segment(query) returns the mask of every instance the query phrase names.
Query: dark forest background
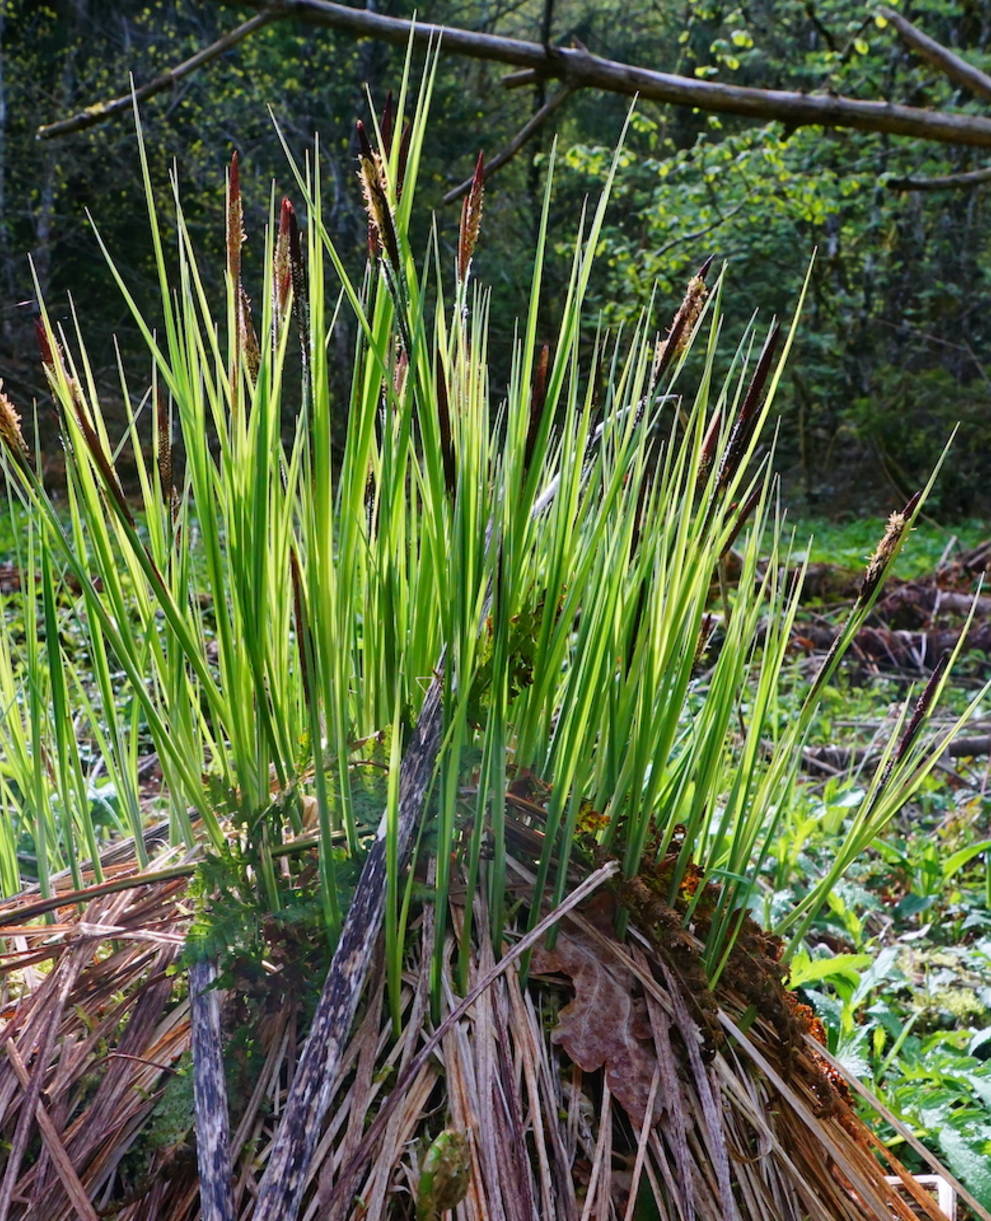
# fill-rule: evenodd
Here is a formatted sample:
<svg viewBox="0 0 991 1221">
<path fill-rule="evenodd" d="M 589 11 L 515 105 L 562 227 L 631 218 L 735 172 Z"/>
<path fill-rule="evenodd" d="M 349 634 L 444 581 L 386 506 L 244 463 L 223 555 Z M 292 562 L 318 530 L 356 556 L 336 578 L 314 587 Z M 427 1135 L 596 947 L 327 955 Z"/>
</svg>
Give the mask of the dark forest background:
<svg viewBox="0 0 991 1221">
<path fill-rule="evenodd" d="M 990 186 L 925 193 L 891 188 L 892 178 L 950 174 L 983 166 L 981 151 L 858 132 L 764 125 L 643 102 L 634 116 L 592 299 L 609 322 L 633 320 L 657 285 L 658 317 L 670 315 L 693 268 L 710 252 L 728 263 L 731 330 L 751 314 L 791 316 L 813 248 L 819 256 L 799 337 L 781 395 L 781 456 L 787 497 L 805 510 L 832 515 L 888 509 L 923 481 L 955 423 L 962 426 L 930 510 L 949 521 L 991 510 Z M 52 477 L 58 477 L 58 447 L 49 436 L 47 393 L 34 339 L 35 295 L 27 255 L 54 318 L 69 326 L 75 308 L 108 400 L 115 396 L 114 336 L 127 357 L 136 344 L 86 218 L 87 210 L 140 296 L 156 292 L 133 125 L 127 116 L 55 141 L 37 141 L 36 127 L 126 90 L 129 72 L 140 84 L 244 20 L 248 10 L 214 3 L 138 3 L 127 0 L 0 1 L 0 378 L 23 409 L 35 401 Z M 402 51 L 324 30 L 279 21 L 141 107 L 154 180 L 165 185 L 172 163 L 207 268 L 222 270 L 224 173 L 233 147 L 240 151 L 249 238 L 246 269 L 260 257 L 272 193 L 289 191 L 291 180 L 269 110 L 299 156 L 320 136 L 328 219 L 339 246 L 357 266 L 365 255 L 366 225 L 354 169 L 354 119 L 366 113 L 365 84 L 379 103 L 401 74 Z M 985 108 L 908 51 L 873 7 L 854 0 L 759 0 L 738 4 L 701 0 L 437 0 L 418 14 L 424 19 L 541 41 L 580 41 L 598 54 L 654 68 L 764 87 L 822 91 L 979 113 Z M 490 182 L 477 270 L 491 288 L 494 335 L 508 340 L 529 288 L 529 258 L 552 138 L 560 155 L 553 204 L 554 265 L 545 305 L 551 319 L 583 198 L 603 179 L 629 100 L 588 91 L 572 95 L 547 126 Z M 458 206 L 442 204 L 444 193 L 470 173 L 477 149 L 497 154 L 555 86 L 503 87 L 501 66 L 444 55 L 440 63 L 421 202 L 436 209 L 442 240 L 452 257 Z M 927 0 L 899 10 L 972 63 L 991 70 L 991 3 Z M 369 0 L 381 12 L 410 17 L 413 3 Z"/>
</svg>

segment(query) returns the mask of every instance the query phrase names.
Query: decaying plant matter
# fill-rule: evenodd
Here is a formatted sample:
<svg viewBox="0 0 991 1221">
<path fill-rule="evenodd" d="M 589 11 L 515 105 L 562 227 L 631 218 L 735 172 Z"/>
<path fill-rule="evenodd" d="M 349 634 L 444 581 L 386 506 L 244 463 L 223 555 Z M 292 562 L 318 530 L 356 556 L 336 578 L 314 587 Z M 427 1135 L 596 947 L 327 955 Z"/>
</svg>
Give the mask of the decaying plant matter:
<svg viewBox="0 0 991 1221">
<path fill-rule="evenodd" d="M 816 1020 L 781 985 L 780 947 L 753 926 L 740 938 L 716 989 L 705 987 L 698 940 L 662 898 L 673 856 L 652 875 L 621 883 L 589 865 L 595 892 L 585 903 L 557 914 L 555 946 L 534 951 L 529 982 L 493 956 L 484 891 L 476 895 L 469 987 L 485 986 L 465 1012 L 456 991 L 459 941 L 466 933 L 463 892 L 451 892 L 452 930 L 443 934 L 444 999 L 432 1034 L 428 1014 L 429 968 L 439 930 L 428 906 L 414 920 L 403 980 L 398 1038 L 385 1008 L 385 964 L 376 954 L 365 999 L 331 1084 L 331 1116 L 306 1175 L 304 1217 L 440 1217 L 448 1207 L 470 1221 L 491 1215 L 495 1200 L 506 1218 L 634 1217 L 637 1199 L 651 1195 L 663 1218 L 942 1218 L 931 1197 L 899 1169 L 854 1111 L 844 1074 L 819 1044 Z M 191 1100 L 192 1023 L 181 957 L 194 905 L 184 878 L 131 879 L 123 890 L 80 904 L 71 890 L 50 902 L 54 925 L 18 925 L 20 900 L 0 906 L 0 933 L 18 948 L 3 963 L 5 1059 L 0 1063 L 4 1139 L 30 1131 L 29 1157 L 7 1159 L 6 1216 L 155 1218 L 174 1221 L 201 1216 Z M 297 1068 L 310 999 L 305 967 L 321 957 L 311 932 L 266 938 L 262 977 L 237 959 L 227 965 L 219 993 L 231 1096 L 232 1216 L 252 1217 L 264 1155 L 289 1084 Z M 532 891 L 532 864 L 512 856 L 508 863 L 523 922 Z M 530 801 L 515 842 L 533 844 L 540 828 Z M 617 939 L 612 916 L 623 901 L 634 914 L 626 938 Z M 884 1174 L 903 1174 L 903 1191 L 887 1185 Z M 698 881 L 692 874 L 681 907 Z M 509 928 L 507 948 L 520 936 Z"/>
</svg>

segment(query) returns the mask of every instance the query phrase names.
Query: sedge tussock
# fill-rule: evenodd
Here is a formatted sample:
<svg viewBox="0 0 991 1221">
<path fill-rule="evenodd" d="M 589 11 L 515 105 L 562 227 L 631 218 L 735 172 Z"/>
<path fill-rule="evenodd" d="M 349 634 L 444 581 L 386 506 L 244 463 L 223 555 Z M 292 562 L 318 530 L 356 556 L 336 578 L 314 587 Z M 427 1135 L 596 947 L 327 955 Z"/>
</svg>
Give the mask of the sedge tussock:
<svg viewBox="0 0 991 1221">
<path fill-rule="evenodd" d="M 787 1032 L 777 1019 L 760 1015 L 743 1029 L 753 1001 L 725 977 L 712 998 L 711 1019 L 699 1020 L 693 983 L 665 946 L 663 929 L 632 924 L 623 942 L 604 917 L 602 892 L 563 918 L 558 948 L 534 960 L 528 984 L 515 970 L 498 971 L 483 893 L 476 896 L 469 981 L 489 980 L 470 1010 L 449 1026 L 427 1060 L 416 1055 L 430 1029 L 423 1022 L 436 929 L 429 906 L 415 918 L 404 966 L 402 1035 L 393 1039 L 383 960 L 377 958 L 362 1015 L 354 1027 L 332 1089 L 333 1102 L 308 1179 L 303 1218 L 423 1217 L 432 1203 L 480 1221 L 498 1200 L 508 1217 L 626 1217 L 642 1184 L 650 1184 L 661 1216 L 719 1219 L 818 1216 L 844 1221 L 941 1216 L 932 1198 L 917 1188 L 912 1211 L 885 1178 L 900 1169 L 856 1115 L 846 1086 L 822 1053 L 814 1025 Z M 21 1062 L 44 1083 L 45 1112 L 57 1117 L 65 1159 L 43 1157 L 17 1171 L 9 1217 L 64 1220 L 80 1215 L 72 1196 L 76 1186 L 127 1221 L 155 1214 L 162 1221 L 192 1221 L 198 1214 L 190 1081 L 192 1030 L 181 948 L 192 911 L 187 879 L 147 882 L 132 876 L 129 888 L 79 908 L 66 893 L 55 932 L 41 924 L 18 933 L 24 952 L 43 952 L 51 965 L 29 994 L 4 1004 L 5 1032 L 17 1054 L 0 1061 L 3 1138 L 17 1129 L 27 1100 L 16 1069 Z M 250 1057 L 230 1077 L 234 1215 L 245 1215 L 258 1179 L 257 1151 L 266 1147 L 294 1068 L 306 995 L 286 978 L 278 1005 L 232 962 L 217 993 L 225 1042 L 251 1030 Z M 451 932 L 445 936 L 442 1020 L 460 1001 L 454 986 L 465 925 L 463 899 L 451 895 Z M 606 1075 L 577 1042 L 593 1037 L 617 1025 L 639 1050 L 633 1061 L 616 1060 Z M 526 903 L 533 862 L 513 860 L 514 892 Z M 10 954 L 0 968 L 4 990 L 16 989 L 22 955 Z M 617 1011 L 596 978 L 623 980 Z M 775 968 L 746 953 L 737 974 Z M 387 1119 L 370 1142 L 365 1117 L 378 1113 Z M 791 1004 L 779 983 L 767 1010 Z M 598 1010 L 582 1016 L 583 995 L 597 997 Z M 581 968 L 569 965 L 579 945 Z M 16 903 L 0 908 L 7 921 Z"/>
</svg>

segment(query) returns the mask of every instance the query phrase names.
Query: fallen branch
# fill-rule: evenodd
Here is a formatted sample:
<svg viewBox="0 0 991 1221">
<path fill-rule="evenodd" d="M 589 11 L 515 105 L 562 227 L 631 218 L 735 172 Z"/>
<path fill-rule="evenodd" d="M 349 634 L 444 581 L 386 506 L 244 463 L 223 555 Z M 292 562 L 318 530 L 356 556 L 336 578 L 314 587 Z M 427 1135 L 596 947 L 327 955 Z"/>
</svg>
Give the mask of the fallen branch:
<svg viewBox="0 0 991 1221">
<path fill-rule="evenodd" d="M 189 983 L 196 1145 L 199 1180 L 200 1215 L 203 1221 L 234 1221 L 235 1214 L 230 1149 L 229 1112 L 224 1065 L 220 1002 L 216 987 L 218 972 L 215 961 L 204 960 L 193 963 L 189 971 Z"/>
<path fill-rule="evenodd" d="M 868 746 L 864 747 L 825 745 L 805 747 L 802 757 L 803 766 L 832 774 L 845 772 L 852 768 L 875 765 L 882 757 L 881 749 Z M 991 734 L 972 737 L 961 737 L 951 742 L 943 752 L 941 759 L 960 759 L 985 757 L 991 754 Z"/>
<path fill-rule="evenodd" d="M 991 620 L 991 596 L 943 588 L 934 581 L 913 581 L 894 586 L 878 603 L 873 614 L 883 626 L 914 631 L 930 630 L 934 625 L 934 619 L 945 623 L 949 619 L 965 620 L 972 610 L 978 623 Z"/>
<path fill-rule="evenodd" d="M 36 134 L 39 140 L 50 139 L 92 127 L 120 113 L 131 110 L 133 104 L 173 87 L 182 78 L 231 49 L 249 35 L 284 16 L 280 11 L 266 8 L 175 67 L 165 72 L 134 91 L 89 107 L 77 114 L 39 128 Z"/>
<path fill-rule="evenodd" d="M 892 25 L 905 45 L 940 71 L 949 79 L 979 97 L 991 100 L 991 77 L 926 34 L 899 13 L 887 8 L 880 8 L 880 15 Z"/>
<path fill-rule="evenodd" d="M 598 57 L 582 47 L 556 48 L 538 43 L 427 23 L 421 24 L 323 0 L 280 0 L 276 3 L 247 0 L 258 12 L 259 26 L 279 19 L 291 19 L 401 46 L 442 44 L 444 52 L 507 64 L 564 82 L 571 89 L 592 88 L 710 112 L 734 114 L 762 122 L 779 121 L 794 127 L 809 125 L 852 128 L 957 144 L 991 148 L 991 118 L 933 111 L 882 101 L 868 101 L 827 94 L 813 94 L 746 87 L 685 77 Z M 181 69 L 184 75 L 218 53 L 248 34 L 249 21 L 172 71 L 138 90 L 138 99 L 173 83 Z M 41 129 L 44 138 L 79 130 L 125 109 L 131 102 L 128 94 Z"/>
<path fill-rule="evenodd" d="M 964 189 L 975 188 L 991 181 L 991 167 L 986 167 L 981 169 L 928 178 L 918 178 L 908 177 L 887 179 L 885 185 L 889 190 L 933 192 L 950 189 Z"/>
<path fill-rule="evenodd" d="M 921 632 L 864 626 L 852 639 L 849 655 L 852 665 L 859 661 L 879 671 L 890 670 L 921 674 L 927 673 L 937 659 L 952 651 L 959 639 L 959 629 L 935 629 Z M 816 654 L 828 652 L 836 636 L 835 628 L 798 623 L 793 637 L 798 645 Z M 968 650 L 991 655 L 991 624 L 981 623 L 972 627 L 967 640 Z"/>
<path fill-rule="evenodd" d="M 289 1092 L 259 1188 L 254 1221 L 286 1221 L 297 1216 L 323 1120 L 329 1106 L 337 1070 L 355 1015 L 384 916 L 386 887 L 386 820 L 383 816 L 376 838 L 365 860 Z M 399 870 L 406 865 L 442 738 L 442 681 L 439 673 L 432 680 L 422 703 L 417 729 L 401 760 L 396 855 Z"/>
</svg>

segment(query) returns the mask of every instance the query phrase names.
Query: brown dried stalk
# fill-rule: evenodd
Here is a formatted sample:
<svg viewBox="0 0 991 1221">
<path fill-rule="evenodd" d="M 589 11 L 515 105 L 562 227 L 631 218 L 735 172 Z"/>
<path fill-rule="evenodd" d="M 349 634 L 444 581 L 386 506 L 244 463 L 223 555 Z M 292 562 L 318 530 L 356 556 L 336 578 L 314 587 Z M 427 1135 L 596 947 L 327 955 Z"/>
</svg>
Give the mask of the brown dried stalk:
<svg viewBox="0 0 991 1221">
<path fill-rule="evenodd" d="M 457 268 L 459 281 L 464 284 L 468 277 L 472 257 L 478 241 L 484 204 L 485 167 L 483 153 L 479 150 L 470 188 L 462 203 L 458 245 L 458 259 Z"/>
<path fill-rule="evenodd" d="M 29 461 L 30 454 L 22 433 L 20 425 L 20 416 L 10 399 L 3 390 L 3 381 L 0 379 L 0 439 L 15 460 L 20 463 Z"/>
<path fill-rule="evenodd" d="M 229 1116 L 223 1054 L 220 999 L 216 987 L 219 973 L 215 961 L 203 960 L 194 963 L 189 970 L 190 1011 L 197 1155 L 202 1221 L 234 1221 L 235 1214 L 231 1176 Z"/>
</svg>

